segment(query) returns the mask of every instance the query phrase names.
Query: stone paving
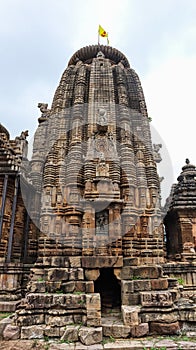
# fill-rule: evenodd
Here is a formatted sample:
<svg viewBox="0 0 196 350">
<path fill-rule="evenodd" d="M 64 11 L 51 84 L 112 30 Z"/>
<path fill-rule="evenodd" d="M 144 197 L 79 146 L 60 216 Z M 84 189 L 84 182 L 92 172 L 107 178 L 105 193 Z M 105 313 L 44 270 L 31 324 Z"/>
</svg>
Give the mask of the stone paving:
<svg viewBox="0 0 196 350">
<path fill-rule="evenodd" d="M 113 339 L 107 339 L 101 344 L 97 344 L 89 346 L 86 346 L 80 343 L 68 343 L 51 342 L 38 340 L 30 340 L 0 341 L 0 350 L 196 350 L 196 335 L 195 335 L 191 337 L 183 336 L 169 337 L 154 337 L 142 338 L 137 340 L 133 339 L 125 340 L 119 340 L 113 341 Z"/>
</svg>

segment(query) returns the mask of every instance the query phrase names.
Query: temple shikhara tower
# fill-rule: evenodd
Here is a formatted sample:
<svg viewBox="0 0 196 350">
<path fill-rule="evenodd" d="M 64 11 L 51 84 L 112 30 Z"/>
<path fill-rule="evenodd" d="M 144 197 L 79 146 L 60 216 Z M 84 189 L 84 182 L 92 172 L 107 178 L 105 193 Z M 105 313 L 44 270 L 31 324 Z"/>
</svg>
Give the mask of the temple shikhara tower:
<svg viewBox="0 0 196 350">
<path fill-rule="evenodd" d="M 16 331 L 16 337 L 23 339 L 53 337 L 89 345 L 101 342 L 103 337 L 126 338 L 144 336 L 148 334 L 177 334 L 183 329 L 191 329 L 196 321 L 195 293 L 196 287 L 195 251 L 196 241 L 196 168 L 187 160 L 177 184 L 173 185 L 170 197 L 165 208 L 161 207 L 160 180 L 156 164 L 161 161 L 160 151 L 161 145 L 152 144 L 149 118 L 139 77 L 121 52 L 109 46 L 93 45 L 80 49 L 72 56 L 56 90 L 51 107 L 44 103 L 38 103 L 41 114 L 38 120 L 39 125 L 35 134 L 31 160 L 27 158 L 27 130 L 14 140 L 10 140 L 8 131 L 0 125 L 0 182 L 1 190 L 0 245 L 0 306 L 3 311 L 16 311 L 8 326 Z"/>
</svg>

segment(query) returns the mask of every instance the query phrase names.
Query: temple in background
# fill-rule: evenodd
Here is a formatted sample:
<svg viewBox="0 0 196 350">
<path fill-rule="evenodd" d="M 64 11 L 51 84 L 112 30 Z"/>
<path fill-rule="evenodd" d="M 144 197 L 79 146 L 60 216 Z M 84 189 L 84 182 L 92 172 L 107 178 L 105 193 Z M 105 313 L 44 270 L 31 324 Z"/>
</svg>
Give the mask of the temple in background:
<svg viewBox="0 0 196 350">
<path fill-rule="evenodd" d="M 152 144 L 149 118 L 139 77 L 130 65 L 123 53 L 109 46 L 93 45 L 80 49 L 72 56 L 56 90 L 51 109 L 44 103 L 39 103 L 40 112 L 39 123 L 34 139 L 32 159 L 27 160 L 28 132 L 24 131 L 14 140 L 10 140 L 9 132 L 0 124 L 0 311 L 16 312 L 8 325 L 16 330 L 16 338 L 28 339 L 33 332 L 35 338 L 53 337 L 75 342 L 79 341 L 85 345 L 100 343 L 104 337 L 122 338 L 139 337 L 151 334 L 178 334 L 183 330 L 190 330 L 195 327 L 196 315 L 196 168 L 187 159 L 176 184 L 172 186 L 171 194 L 164 208 L 161 205 L 160 180 L 156 164 L 161 161 L 160 145 Z"/>
</svg>

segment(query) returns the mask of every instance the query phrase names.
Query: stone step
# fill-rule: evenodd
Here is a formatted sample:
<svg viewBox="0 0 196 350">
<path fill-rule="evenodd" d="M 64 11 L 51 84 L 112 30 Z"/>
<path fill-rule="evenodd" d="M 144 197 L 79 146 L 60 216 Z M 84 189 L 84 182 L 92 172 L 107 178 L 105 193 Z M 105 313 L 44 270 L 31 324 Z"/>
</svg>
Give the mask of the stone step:
<svg viewBox="0 0 196 350">
<path fill-rule="evenodd" d="M 10 301 L 4 302 L 6 301 L 0 301 L 0 312 L 15 312 L 18 305 L 19 305 L 20 301 L 21 300 L 16 300 L 18 301 Z"/>
<path fill-rule="evenodd" d="M 122 320 L 120 319 L 119 315 L 117 316 L 111 315 L 113 316 L 102 317 L 102 322 L 103 336 L 117 339 L 122 338 L 126 338 L 130 336 L 130 327 L 124 325 Z"/>
<path fill-rule="evenodd" d="M 134 339 L 126 340 L 117 340 L 114 342 L 110 342 L 103 344 L 98 344 L 87 346 L 80 343 L 70 344 L 61 344 L 54 342 L 49 343 L 41 341 L 37 339 L 36 342 L 37 343 L 36 348 L 42 350 L 48 349 L 49 350 L 137 350 L 152 349 L 156 349 L 179 350 L 177 349 L 186 350 L 195 350 L 196 348 L 195 346 L 196 344 L 194 341 L 187 341 L 179 340 L 177 341 L 168 339 L 164 339 L 160 340 L 161 339 L 155 338 L 150 340 L 146 340 L 145 338 L 141 340 L 132 340 Z M 1 341 L 0 345 L 2 350 L 32 350 L 35 345 L 35 340 L 13 340 L 11 341 Z"/>
</svg>

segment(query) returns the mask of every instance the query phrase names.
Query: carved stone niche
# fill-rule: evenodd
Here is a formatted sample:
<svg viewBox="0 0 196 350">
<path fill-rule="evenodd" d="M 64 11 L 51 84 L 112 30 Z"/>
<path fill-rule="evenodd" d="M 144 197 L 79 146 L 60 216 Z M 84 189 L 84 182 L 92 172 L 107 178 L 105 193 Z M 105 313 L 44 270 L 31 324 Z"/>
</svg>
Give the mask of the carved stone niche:
<svg viewBox="0 0 196 350">
<path fill-rule="evenodd" d="M 107 179 L 101 179 L 101 180 L 97 182 L 97 191 L 100 195 L 103 194 L 108 195 L 109 191 L 110 193 L 111 185 L 111 180 Z"/>
<path fill-rule="evenodd" d="M 161 156 L 159 152 L 160 148 L 162 148 L 162 144 L 153 144 L 153 156 L 156 163 L 160 163 L 162 160 Z"/>
<path fill-rule="evenodd" d="M 106 178 L 104 177 L 108 178 L 109 176 L 109 164 L 106 164 L 105 160 L 104 159 L 100 159 L 100 160 L 96 167 L 96 177 L 102 177 Z"/>
<path fill-rule="evenodd" d="M 72 191 L 74 192 L 70 192 L 69 199 L 70 204 L 78 203 L 80 198 L 79 193 L 77 192 Z"/>
<path fill-rule="evenodd" d="M 92 181 L 89 179 L 88 178 L 85 184 L 85 192 L 91 192 L 92 188 Z"/>
<path fill-rule="evenodd" d="M 148 237 L 148 225 L 149 217 L 147 216 L 141 216 L 140 221 L 141 229 L 142 233 L 142 237 Z"/>
<path fill-rule="evenodd" d="M 185 242 L 183 245 L 183 253 L 181 254 L 182 260 L 183 261 L 195 262 L 196 260 L 196 254 L 195 247 L 194 243 L 193 243 L 189 241 L 190 242 Z"/>
<path fill-rule="evenodd" d="M 97 115 L 97 129 L 99 132 L 106 133 L 108 129 L 108 123 L 107 112 L 105 108 L 101 108 L 101 106 L 98 110 Z"/>
<path fill-rule="evenodd" d="M 102 210 L 104 211 L 97 212 L 96 215 L 96 234 L 103 235 L 108 235 L 109 231 L 108 229 L 109 225 L 109 217 L 108 210 Z"/>
</svg>

